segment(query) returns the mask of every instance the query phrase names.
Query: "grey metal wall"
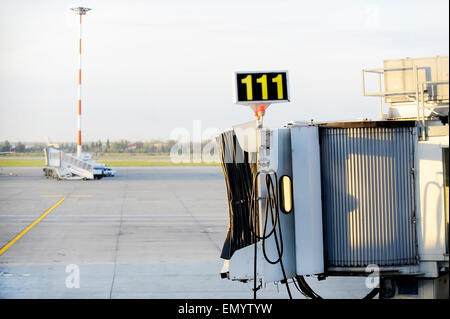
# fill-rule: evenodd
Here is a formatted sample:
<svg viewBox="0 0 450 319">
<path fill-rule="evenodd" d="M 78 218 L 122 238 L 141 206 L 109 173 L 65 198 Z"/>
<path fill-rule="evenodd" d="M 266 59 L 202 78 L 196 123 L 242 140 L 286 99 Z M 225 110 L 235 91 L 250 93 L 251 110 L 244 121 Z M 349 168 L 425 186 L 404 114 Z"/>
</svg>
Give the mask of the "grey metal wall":
<svg viewBox="0 0 450 319">
<path fill-rule="evenodd" d="M 325 240 L 325 257 L 327 266 L 365 266 L 369 264 L 388 265 L 406 265 L 416 263 L 416 246 L 414 218 L 414 177 L 412 171 L 414 167 L 415 127 L 364 127 L 342 128 L 320 127 L 322 184 Z"/>
</svg>

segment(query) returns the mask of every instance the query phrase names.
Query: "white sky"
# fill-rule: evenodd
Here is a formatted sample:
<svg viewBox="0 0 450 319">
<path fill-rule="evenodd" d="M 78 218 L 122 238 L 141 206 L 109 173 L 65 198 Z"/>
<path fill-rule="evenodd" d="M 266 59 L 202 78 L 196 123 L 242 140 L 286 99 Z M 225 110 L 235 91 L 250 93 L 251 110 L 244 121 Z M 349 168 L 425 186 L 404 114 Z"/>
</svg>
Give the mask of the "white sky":
<svg viewBox="0 0 450 319">
<path fill-rule="evenodd" d="M 82 4 L 94 9 L 83 19 L 83 141 L 112 139 L 147 140 L 155 138 L 167 139 L 174 128 L 183 127 L 191 131 L 193 120 L 201 120 L 203 127 L 228 128 L 235 124 L 251 120 L 253 116 L 249 108 L 232 104 L 232 71 L 289 69 L 290 79 L 291 103 L 271 105 L 264 120 L 268 125 L 278 126 L 293 120 L 339 120 L 363 117 L 378 119 L 378 99 L 361 96 L 361 69 L 367 67 L 381 67 L 384 59 L 449 55 L 449 0 L 350 1 L 230 0 L 223 1 L 203 0 L 178 1 L 98 0 L 85 1 L 43 0 L 0 0 L 0 141 L 44 141 L 48 135 L 52 141 L 76 141 L 76 119 L 78 19 L 68 8 Z"/>
</svg>

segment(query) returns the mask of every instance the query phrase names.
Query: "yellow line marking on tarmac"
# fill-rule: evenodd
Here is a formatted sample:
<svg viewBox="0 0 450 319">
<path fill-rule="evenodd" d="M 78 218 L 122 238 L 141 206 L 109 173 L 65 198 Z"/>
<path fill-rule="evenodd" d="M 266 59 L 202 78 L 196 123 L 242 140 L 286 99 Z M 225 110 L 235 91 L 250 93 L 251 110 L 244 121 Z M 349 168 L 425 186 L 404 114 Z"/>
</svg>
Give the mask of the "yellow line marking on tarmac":
<svg viewBox="0 0 450 319">
<path fill-rule="evenodd" d="M 7 244 L 3 247 L 0 250 L 0 256 L 5 252 L 16 242 L 22 237 L 30 230 L 36 225 L 46 216 L 53 210 L 63 202 L 67 197 L 65 196 L 62 198 L 50 208 L 46 211 L 38 218 L 18 235 Z"/>
</svg>

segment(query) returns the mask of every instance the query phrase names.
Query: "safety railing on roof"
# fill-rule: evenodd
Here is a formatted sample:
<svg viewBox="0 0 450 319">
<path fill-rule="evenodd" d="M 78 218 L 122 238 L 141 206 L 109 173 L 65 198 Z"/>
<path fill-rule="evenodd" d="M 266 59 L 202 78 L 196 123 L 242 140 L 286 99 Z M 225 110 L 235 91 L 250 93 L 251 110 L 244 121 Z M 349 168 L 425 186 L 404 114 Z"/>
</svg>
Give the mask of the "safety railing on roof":
<svg viewBox="0 0 450 319">
<path fill-rule="evenodd" d="M 383 98 L 391 96 L 405 96 L 412 101 L 415 101 L 417 108 L 416 120 L 422 123 L 422 126 L 425 126 L 425 109 L 429 108 L 426 104 L 427 102 L 436 100 L 436 95 L 429 94 L 429 89 L 432 85 L 436 88 L 439 85 L 449 85 L 449 81 L 419 81 L 419 76 L 418 71 L 421 69 L 426 69 L 429 67 L 419 67 L 415 65 L 411 67 L 379 68 L 362 69 L 362 86 L 363 96 L 380 97 L 380 118 L 384 120 L 383 107 Z M 402 71 L 413 71 L 413 90 L 393 91 L 383 91 L 382 78 L 386 72 L 399 72 Z M 370 73 L 377 74 L 378 82 L 378 92 L 366 92 L 366 73 Z M 425 93 L 427 93 L 427 97 L 425 97 Z"/>
</svg>

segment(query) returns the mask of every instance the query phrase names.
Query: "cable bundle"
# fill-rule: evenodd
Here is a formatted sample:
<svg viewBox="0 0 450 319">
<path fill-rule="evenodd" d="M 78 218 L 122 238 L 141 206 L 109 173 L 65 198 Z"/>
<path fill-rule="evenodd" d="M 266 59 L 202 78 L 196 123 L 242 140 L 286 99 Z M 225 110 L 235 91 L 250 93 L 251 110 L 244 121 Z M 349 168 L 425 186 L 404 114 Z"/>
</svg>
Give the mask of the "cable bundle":
<svg viewBox="0 0 450 319">
<path fill-rule="evenodd" d="M 259 217 L 257 191 L 257 181 L 259 174 L 257 171 L 256 154 L 246 152 L 241 148 L 233 131 L 228 131 L 219 135 L 216 139 L 227 190 L 229 209 L 229 225 L 227 234 L 221 255 L 222 259 L 230 259 L 235 251 L 244 247 L 255 244 L 255 255 L 254 266 L 256 270 L 256 242 L 262 239 L 264 257 L 269 263 L 274 264 L 280 263 L 282 268 L 283 274 L 286 280 L 284 268 L 282 263 L 283 247 L 278 208 L 277 179 L 275 172 L 275 183 L 272 179 L 270 175 L 266 175 L 267 198 L 266 199 L 265 213 L 264 234 L 260 237 L 259 224 Z M 277 248 L 278 256 L 277 260 L 270 260 L 266 253 L 265 244 L 265 240 L 274 235 Z M 272 223 L 272 229 L 267 232 L 267 222 L 269 218 L 269 211 Z M 256 288 L 256 273 L 255 279 L 254 296 L 259 288 Z M 289 287 L 287 286 L 288 292 L 291 298 Z M 278 226 L 278 232 L 275 230 Z"/>
<path fill-rule="evenodd" d="M 262 240 L 262 249 L 265 260 L 272 265 L 280 263 L 280 265 L 290 300 L 292 296 L 289 286 L 284 266 L 282 259 L 284 250 L 280 218 L 279 213 L 278 198 L 277 175 L 275 171 L 263 173 L 265 176 L 266 195 L 264 209 L 264 223 L 262 236 L 256 233 L 253 233 L 255 243 L 258 240 Z M 254 183 L 250 213 L 254 224 L 254 229 L 258 228 L 259 220 L 257 188 L 258 176 L 262 173 L 258 172 L 254 177 L 253 183 Z M 276 246 L 278 258 L 272 261 L 267 255 L 265 242 L 273 235 Z M 253 290 L 254 294 L 254 299 L 256 299 L 256 292 L 261 287 L 257 287 L 257 245 L 254 244 L 254 286 Z M 271 231 L 267 232 L 267 224 L 269 217 L 269 211 L 272 225 Z M 275 181 L 275 184 L 272 178 L 272 174 Z"/>
<path fill-rule="evenodd" d="M 253 230 L 253 221 L 250 215 L 250 208 L 253 190 L 253 179 L 256 174 L 257 167 L 256 164 L 256 154 L 246 152 L 241 148 L 232 129 L 221 134 L 216 139 L 216 141 L 226 184 L 229 210 L 229 225 L 227 234 L 221 255 L 222 259 L 230 259 L 235 251 L 254 243 Z"/>
</svg>

